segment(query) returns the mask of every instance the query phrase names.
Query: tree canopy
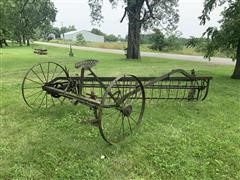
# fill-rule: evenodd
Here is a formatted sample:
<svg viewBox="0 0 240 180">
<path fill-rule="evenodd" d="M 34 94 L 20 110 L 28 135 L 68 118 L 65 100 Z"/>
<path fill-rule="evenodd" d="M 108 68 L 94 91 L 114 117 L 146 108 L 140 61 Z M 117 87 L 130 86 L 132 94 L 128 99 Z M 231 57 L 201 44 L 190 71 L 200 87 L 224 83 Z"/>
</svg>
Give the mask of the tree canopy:
<svg viewBox="0 0 240 180">
<path fill-rule="evenodd" d="M 164 34 L 158 29 L 156 28 L 152 31 L 154 31 L 154 33 L 151 38 L 151 39 L 153 43 L 151 47 L 151 49 L 157 50 L 160 51 L 164 48 L 165 44 L 164 37 L 165 39 Z"/>
<path fill-rule="evenodd" d="M 36 29 L 45 26 L 49 25 L 51 22 L 55 21 L 56 13 L 57 11 L 53 3 L 49 0 L 3 0 L 0 2 L 1 22 L 1 28 L 4 33 L 10 38 L 19 42 L 20 44 L 26 41 L 29 46 L 29 39 L 33 37 Z"/>
<path fill-rule="evenodd" d="M 179 19 L 177 7 L 178 3 L 178 0 L 123 0 L 122 2 L 126 5 L 124 13 L 121 22 L 127 17 L 129 22 L 128 25 L 128 36 L 127 59 L 138 59 L 140 56 L 140 34 L 142 29 L 146 30 L 150 28 L 161 27 L 162 30 L 169 31 L 174 30 Z M 93 22 L 98 23 L 102 21 L 103 17 L 101 12 L 103 4 L 103 0 L 89 0 L 89 4 L 91 11 L 91 15 Z M 117 6 L 120 0 L 108 0 L 113 6 Z"/>
<path fill-rule="evenodd" d="M 206 57 L 210 58 L 212 56 L 218 51 L 227 51 L 231 58 L 236 59 L 236 64 L 235 69 L 233 73 L 232 78 L 235 78 L 240 79 L 240 28 L 239 30 L 240 24 L 240 1 L 238 0 L 205 0 L 204 7 L 202 14 L 199 18 L 200 18 L 201 22 L 204 25 L 209 19 L 210 21 L 210 15 L 213 10 L 218 6 L 222 6 L 225 5 L 225 7 L 221 14 L 222 15 L 222 19 L 220 21 L 221 25 L 219 28 L 213 27 L 209 27 L 204 34 L 205 35 L 206 35 L 208 39 Z"/>
</svg>

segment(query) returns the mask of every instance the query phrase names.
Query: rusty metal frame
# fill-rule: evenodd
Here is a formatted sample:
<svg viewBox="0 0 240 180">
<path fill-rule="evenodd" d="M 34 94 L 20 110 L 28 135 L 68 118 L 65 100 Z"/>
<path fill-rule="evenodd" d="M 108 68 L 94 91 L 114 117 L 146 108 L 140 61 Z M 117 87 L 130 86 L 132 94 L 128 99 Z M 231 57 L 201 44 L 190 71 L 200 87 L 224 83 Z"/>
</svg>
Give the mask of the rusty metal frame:
<svg viewBox="0 0 240 180">
<path fill-rule="evenodd" d="M 132 118 L 133 101 L 140 102 L 139 116 L 135 117 L 136 122 L 135 126 L 138 127 L 141 123 L 145 107 L 145 101 L 155 101 L 157 102 L 162 99 L 185 100 L 192 101 L 203 100 L 207 97 L 209 90 L 209 85 L 212 77 L 206 76 L 197 76 L 193 70 L 189 74 L 187 71 L 180 69 L 176 69 L 158 77 L 138 77 L 131 75 L 125 75 L 117 77 L 98 77 L 91 69 L 98 61 L 92 59 L 79 62 L 76 64 L 76 68 L 80 68 L 80 76 L 70 76 L 67 69 L 56 63 L 46 61 L 45 66 L 41 63 L 34 65 L 26 74 L 23 80 L 22 87 L 22 91 L 23 99 L 29 107 L 33 108 L 33 105 L 29 102 L 26 91 L 28 82 L 38 84 L 41 94 L 34 93 L 28 96 L 38 96 L 34 101 L 44 92 L 45 94 L 40 102 L 40 106 L 36 108 L 41 108 L 44 101 L 46 107 L 48 106 L 47 99 L 49 95 L 52 101 L 61 97 L 68 99 L 74 103 L 72 104 L 82 104 L 88 106 L 93 110 L 96 121 L 95 122 L 98 126 L 101 134 L 104 140 L 111 144 L 116 143 L 125 138 L 124 128 L 121 124 L 121 131 L 123 131 L 123 136 L 118 140 L 113 140 L 105 134 L 106 129 L 103 128 L 105 113 L 102 113 L 107 109 L 112 109 L 119 113 L 122 119 L 122 125 L 125 119 L 127 119 L 132 134 L 132 128 L 128 119 Z M 51 78 L 50 78 L 49 66 L 55 66 L 54 72 L 58 67 L 61 71 L 62 76 L 58 75 L 54 76 L 55 72 L 53 74 Z M 91 72 L 88 76 L 85 76 L 85 71 Z M 31 73 L 37 80 L 30 78 Z M 44 67 L 48 70 L 42 68 Z"/>
</svg>

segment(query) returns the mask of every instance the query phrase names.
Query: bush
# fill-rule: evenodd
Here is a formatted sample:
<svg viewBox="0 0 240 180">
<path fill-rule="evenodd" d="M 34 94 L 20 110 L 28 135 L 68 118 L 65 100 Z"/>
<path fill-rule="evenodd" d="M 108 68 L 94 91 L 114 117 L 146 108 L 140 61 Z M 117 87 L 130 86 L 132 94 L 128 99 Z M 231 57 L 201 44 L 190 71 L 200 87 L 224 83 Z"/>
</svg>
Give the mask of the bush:
<svg viewBox="0 0 240 180">
<path fill-rule="evenodd" d="M 151 39 L 153 44 L 151 45 L 153 46 L 150 46 L 151 49 L 161 51 L 166 45 L 166 44 L 164 40 L 164 34 L 158 29 L 154 29 L 154 35 L 153 33 Z"/>
<path fill-rule="evenodd" d="M 82 34 L 80 33 L 76 36 L 77 42 L 77 44 L 84 45 L 86 44 L 86 42 Z"/>
<path fill-rule="evenodd" d="M 104 39 L 105 37 L 105 41 L 110 42 L 114 42 L 118 41 L 118 37 L 114 36 L 116 35 L 111 34 L 109 35 L 105 35 Z"/>
<path fill-rule="evenodd" d="M 207 50 L 208 40 L 204 38 L 198 38 L 192 37 L 187 41 L 186 46 L 187 48 L 191 47 L 189 48 L 196 48 L 194 49 L 198 52 L 204 52 L 204 54 Z"/>
<path fill-rule="evenodd" d="M 166 50 L 182 50 L 184 46 L 184 39 L 182 39 L 174 35 L 172 35 L 168 37 L 165 41 L 166 46 Z"/>
</svg>

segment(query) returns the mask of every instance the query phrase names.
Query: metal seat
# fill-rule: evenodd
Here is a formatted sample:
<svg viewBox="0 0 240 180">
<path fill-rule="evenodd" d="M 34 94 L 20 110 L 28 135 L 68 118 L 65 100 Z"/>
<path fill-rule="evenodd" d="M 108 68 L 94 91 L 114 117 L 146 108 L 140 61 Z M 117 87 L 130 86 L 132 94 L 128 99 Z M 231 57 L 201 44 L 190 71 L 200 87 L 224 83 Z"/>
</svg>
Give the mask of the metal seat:
<svg viewBox="0 0 240 180">
<path fill-rule="evenodd" d="M 79 69 L 77 68 L 89 69 L 96 65 L 98 62 L 98 60 L 90 59 L 86 59 L 88 60 L 85 60 L 78 62 L 75 64 L 75 68 L 76 68 Z"/>
</svg>

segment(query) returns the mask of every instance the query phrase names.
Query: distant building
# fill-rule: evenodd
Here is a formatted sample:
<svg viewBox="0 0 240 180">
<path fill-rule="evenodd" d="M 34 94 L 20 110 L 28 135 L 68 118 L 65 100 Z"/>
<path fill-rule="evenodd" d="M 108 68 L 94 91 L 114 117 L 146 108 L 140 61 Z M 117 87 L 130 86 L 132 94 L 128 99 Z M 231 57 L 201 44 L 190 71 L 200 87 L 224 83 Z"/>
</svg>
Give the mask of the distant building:
<svg viewBox="0 0 240 180">
<path fill-rule="evenodd" d="M 50 33 L 47 38 L 49 40 L 55 39 L 56 38 L 55 34 L 51 33 Z"/>
<path fill-rule="evenodd" d="M 97 35 L 85 30 L 81 30 L 83 31 L 73 31 L 65 33 L 64 32 L 64 37 L 62 37 L 63 39 L 68 40 L 76 41 L 77 37 L 77 36 L 80 32 L 83 36 L 85 40 L 85 41 L 92 42 L 104 42 L 104 36 Z"/>
</svg>

